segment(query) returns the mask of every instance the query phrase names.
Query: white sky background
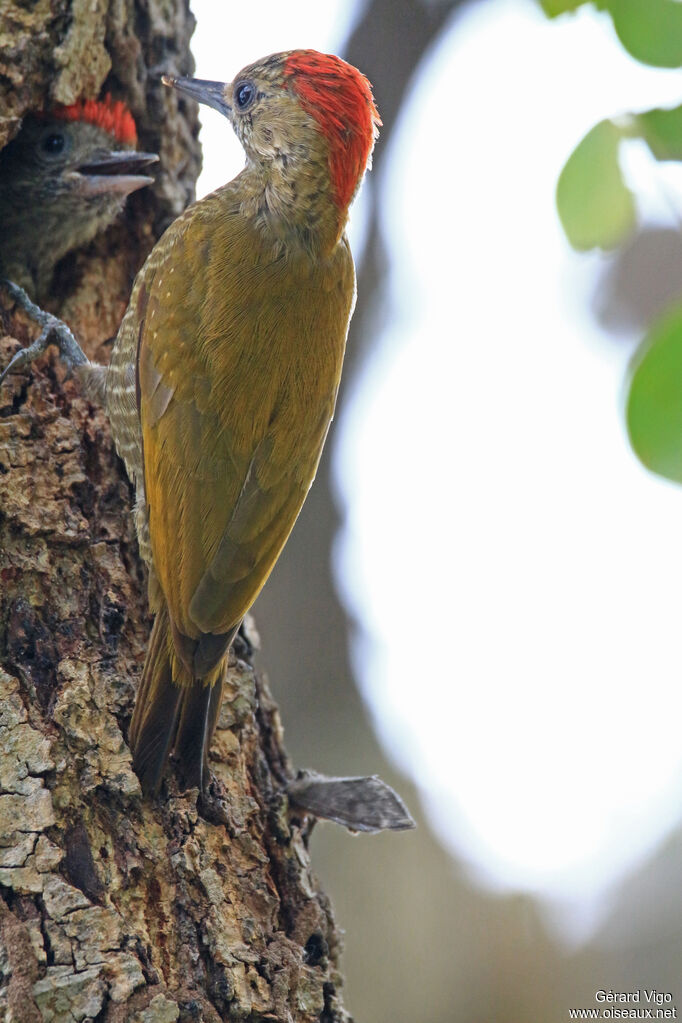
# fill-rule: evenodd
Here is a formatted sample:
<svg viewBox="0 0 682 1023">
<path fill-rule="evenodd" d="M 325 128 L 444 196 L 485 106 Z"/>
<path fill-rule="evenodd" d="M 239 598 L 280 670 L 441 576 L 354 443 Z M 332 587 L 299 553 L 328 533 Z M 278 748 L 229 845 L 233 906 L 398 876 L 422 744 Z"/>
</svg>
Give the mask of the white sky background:
<svg viewBox="0 0 682 1023">
<path fill-rule="evenodd" d="M 659 844 L 678 822 L 682 795 L 682 645 L 682 491 L 645 473 L 629 450 L 622 421 L 622 382 L 635 338 L 605 336 L 589 312 L 600 258 L 571 253 L 555 214 L 554 187 L 563 162 L 584 133 L 605 115 L 680 101 L 679 73 L 645 68 L 626 57 L 606 19 L 590 12 L 548 23 L 529 0 L 491 0 L 458 17 L 423 67 L 393 139 L 383 179 L 373 183 L 384 197 L 383 222 L 392 268 L 392 306 L 377 353 L 333 434 L 339 493 L 349 519 L 336 551 L 337 572 L 346 601 L 366 626 L 354 650 L 363 690 L 388 751 L 418 781 L 434 827 L 481 880 L 495 887 L 533 891 L 562 906 L 565 927 L 593 918 L 607 892 Z M 348 30 L 348 3 L 272 3 L 261 0 L 258 17 L 228 30 L 214 3 L 195 0 L 197 76 L 227 80 L 244 64 L 274 50 L 300 46 L 338 50 Z M 201 109 L 205 163 L 199 195 L 223 183 L 243 166 L 241 151 L 219 114 Z M 662 176 L 635 145 L 626 163 L 652 221 L 674 223 L 675 169 Z M 411 664 L 405 643 L 412 627 L 424 635 L 426 653 Z"/>
</svg>

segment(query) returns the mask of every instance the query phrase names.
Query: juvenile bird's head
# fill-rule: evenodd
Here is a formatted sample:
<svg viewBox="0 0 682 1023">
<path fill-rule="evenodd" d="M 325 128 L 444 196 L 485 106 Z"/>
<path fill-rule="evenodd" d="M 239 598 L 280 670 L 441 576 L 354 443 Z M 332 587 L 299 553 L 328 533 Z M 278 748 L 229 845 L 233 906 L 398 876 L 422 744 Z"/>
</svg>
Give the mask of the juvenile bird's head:
<svg viewBox="0 0 682 1023">
<path fill-rule="evenodd" d="M 336 56 L 309 50 L 295 50 L 274 54 L 243 69 L 230 83 L 164 77 L 164 83 L 222 112 L 232 124 L 247 154 L 247 168 L 257 169 L 264 184 L 263 201 L 271 213 L 299 226 L 334 219 L 339 233 L 345 223 L 348 207 L 358 188 L 371 157 L 380 122 L 369 82 L 357 69 Z"/>
<path fill-rule="evenodd" d="M 26 118 L 19 133 L 0 153 L 0 263 L 5 274 L 22 283 L 38 296 L 48 288 L 56 262 L 69 251 L 89 241 L 109 224 L 121 210 L 128 194 L 154 181 L 145 173 L 147 166 L 158 159 L 156 155 L 136 152 L 137 135 L 134 120 L 124 104 L 108 97 L 102 101 L 86 100 Z"/>
</svg>

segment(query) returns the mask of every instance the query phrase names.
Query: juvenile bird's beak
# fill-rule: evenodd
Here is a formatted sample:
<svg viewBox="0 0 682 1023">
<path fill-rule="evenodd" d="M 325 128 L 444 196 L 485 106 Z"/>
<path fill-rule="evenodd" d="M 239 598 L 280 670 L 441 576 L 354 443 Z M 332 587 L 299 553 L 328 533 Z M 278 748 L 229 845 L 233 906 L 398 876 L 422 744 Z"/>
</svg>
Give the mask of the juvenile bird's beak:
<svg viewBox="0 0 682 1023">
<path fill-rule="evenodd" d="M 229 117 L 232 111 L 231 107 L 225 100 L 226 83 L 187 78 L 176 78 L 164 74 L 161 79 L 166 86 L 171 87 L 201 103 L 212 107 L 224 115 Z"/>
<path fill-rule="evenodd" d="M 141 172 L 149 165 L 158 161 L 157 154 L 137 152 L 133 150 L 121 150 L 101 153 L 94 159 L 78 167 L 76 173 L 80 192 L 85 195 L 116 194 L 125 196 L 138 189 L 152 183 L 154 179 Z"/>
</svg>

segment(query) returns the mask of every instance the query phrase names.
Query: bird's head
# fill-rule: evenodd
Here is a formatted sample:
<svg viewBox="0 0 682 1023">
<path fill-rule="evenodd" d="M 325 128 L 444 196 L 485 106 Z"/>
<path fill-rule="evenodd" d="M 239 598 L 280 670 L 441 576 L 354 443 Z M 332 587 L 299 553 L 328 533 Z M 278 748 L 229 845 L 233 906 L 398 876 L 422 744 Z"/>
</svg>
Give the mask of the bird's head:
<svg viewBox="0 0 682 1023">
<path fill-rule="evenodd" d="M 311 50 L 294 50 L 275 54 L 246 67 L 229 83 L 164 77 L 164 82 L 180 92 L 217 109 L 230 120 L 250 161 L 263 164 L 276 163 L 285 167 L 292 165 L 301 169 L 321 161 L 327 168 L 333 202 L 344 212 L 355 194 L 370 160 L 380 121 L 369 81 L 355 68 L 338 57 Z"/>
<path fill-rule="evenodd" d="M 134 120 L 124 104 L 108 96 L 103 100 L 82 100 L 68 106 L 59 106 L 47 112 L 27 117 L 18 135 L 0 152 L 0 182 L 17 194 L 22 190 L 35 201 L 37 197 L 58 200 L 66 195 L 79 197 L 85 205 L 92 200 L 104 202 L 110 197 L 118 205 L 131 192 L 154 181 L 143 171 L 158 158 L 155 154 L 136 152 L 137 135 Z"/>
<path fill-rule="evenodd" d="M 158 159 L 157 155 L 135 151 L 137 136 L 134 120 L 124 103 L 107 97 L 102 100 L 85 100 L 26 117 L 18 134 L 0 153 L 0 271 L 26 287 L 39 299 L 49 288 L 55 264 L 70 251 L 87 243 L 110 224 L 122 209 L 128 194 L 154 181 L 146 173 L 148 166 Z"/>
</svg>

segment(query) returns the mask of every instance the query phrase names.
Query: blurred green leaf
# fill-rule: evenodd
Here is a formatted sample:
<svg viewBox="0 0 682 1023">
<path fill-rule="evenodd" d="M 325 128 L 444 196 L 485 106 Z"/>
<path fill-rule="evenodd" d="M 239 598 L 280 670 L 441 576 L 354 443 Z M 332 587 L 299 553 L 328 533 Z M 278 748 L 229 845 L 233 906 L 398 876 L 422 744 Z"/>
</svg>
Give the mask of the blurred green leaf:
<svg viewBox="0 0 682 1023">
<path fill-rule="evenodd" d="M 574 12 L 580 7 L 590 3 L 599 10 L 607 9 L 611 0 L 537 0 L 546 15 L 551 18 L 557 17 L 563 14 Z"/>
<path fill-rule="evenodd" d="M 636 115 L 635 119 L 638 133 L 645 139 L 655 157 L 660 160 L 682 160 L 682 106 L 670 109 L 658 108 Z"/>
<path fill-rule="evenodd" d="M 607 5 L 612 17 L 616 31 L 624 47 L 639 61 L 658 67 L 682 67 L 682 4 L 677 0 L 608 0 Z"/>
<path fill-rule="evenodd" d="M 626 408 L 627 427 L 633 448 L 644 465 L 655 473 L 677 482 L 682 482 L 682 307 L 678 307 L 658 321 L 650 330 L 633 362 Z"/>
<path fill-rule="evenodd" d="M 591 0 L 538 0 L 545 14 L 551 18 L 559 16 L 566 13 L 575 11 L 578 7 L 583 6 Z"/>
<path fill-rule="evenodd" d="M 633 197 L 623 180 L 618 160 L 618 152 L 623 133 L 611 120 L 605 120 L 596 125 L 583 139 L 572 153 L 562 171 L 557 184 L 557 205 L 560 218 L 569 241 L 574 248 L 584 250 L 597 247 L 608 249 L 617 246 L 633 229 L 635 221 L 635 210 Z"/>
</svg>

